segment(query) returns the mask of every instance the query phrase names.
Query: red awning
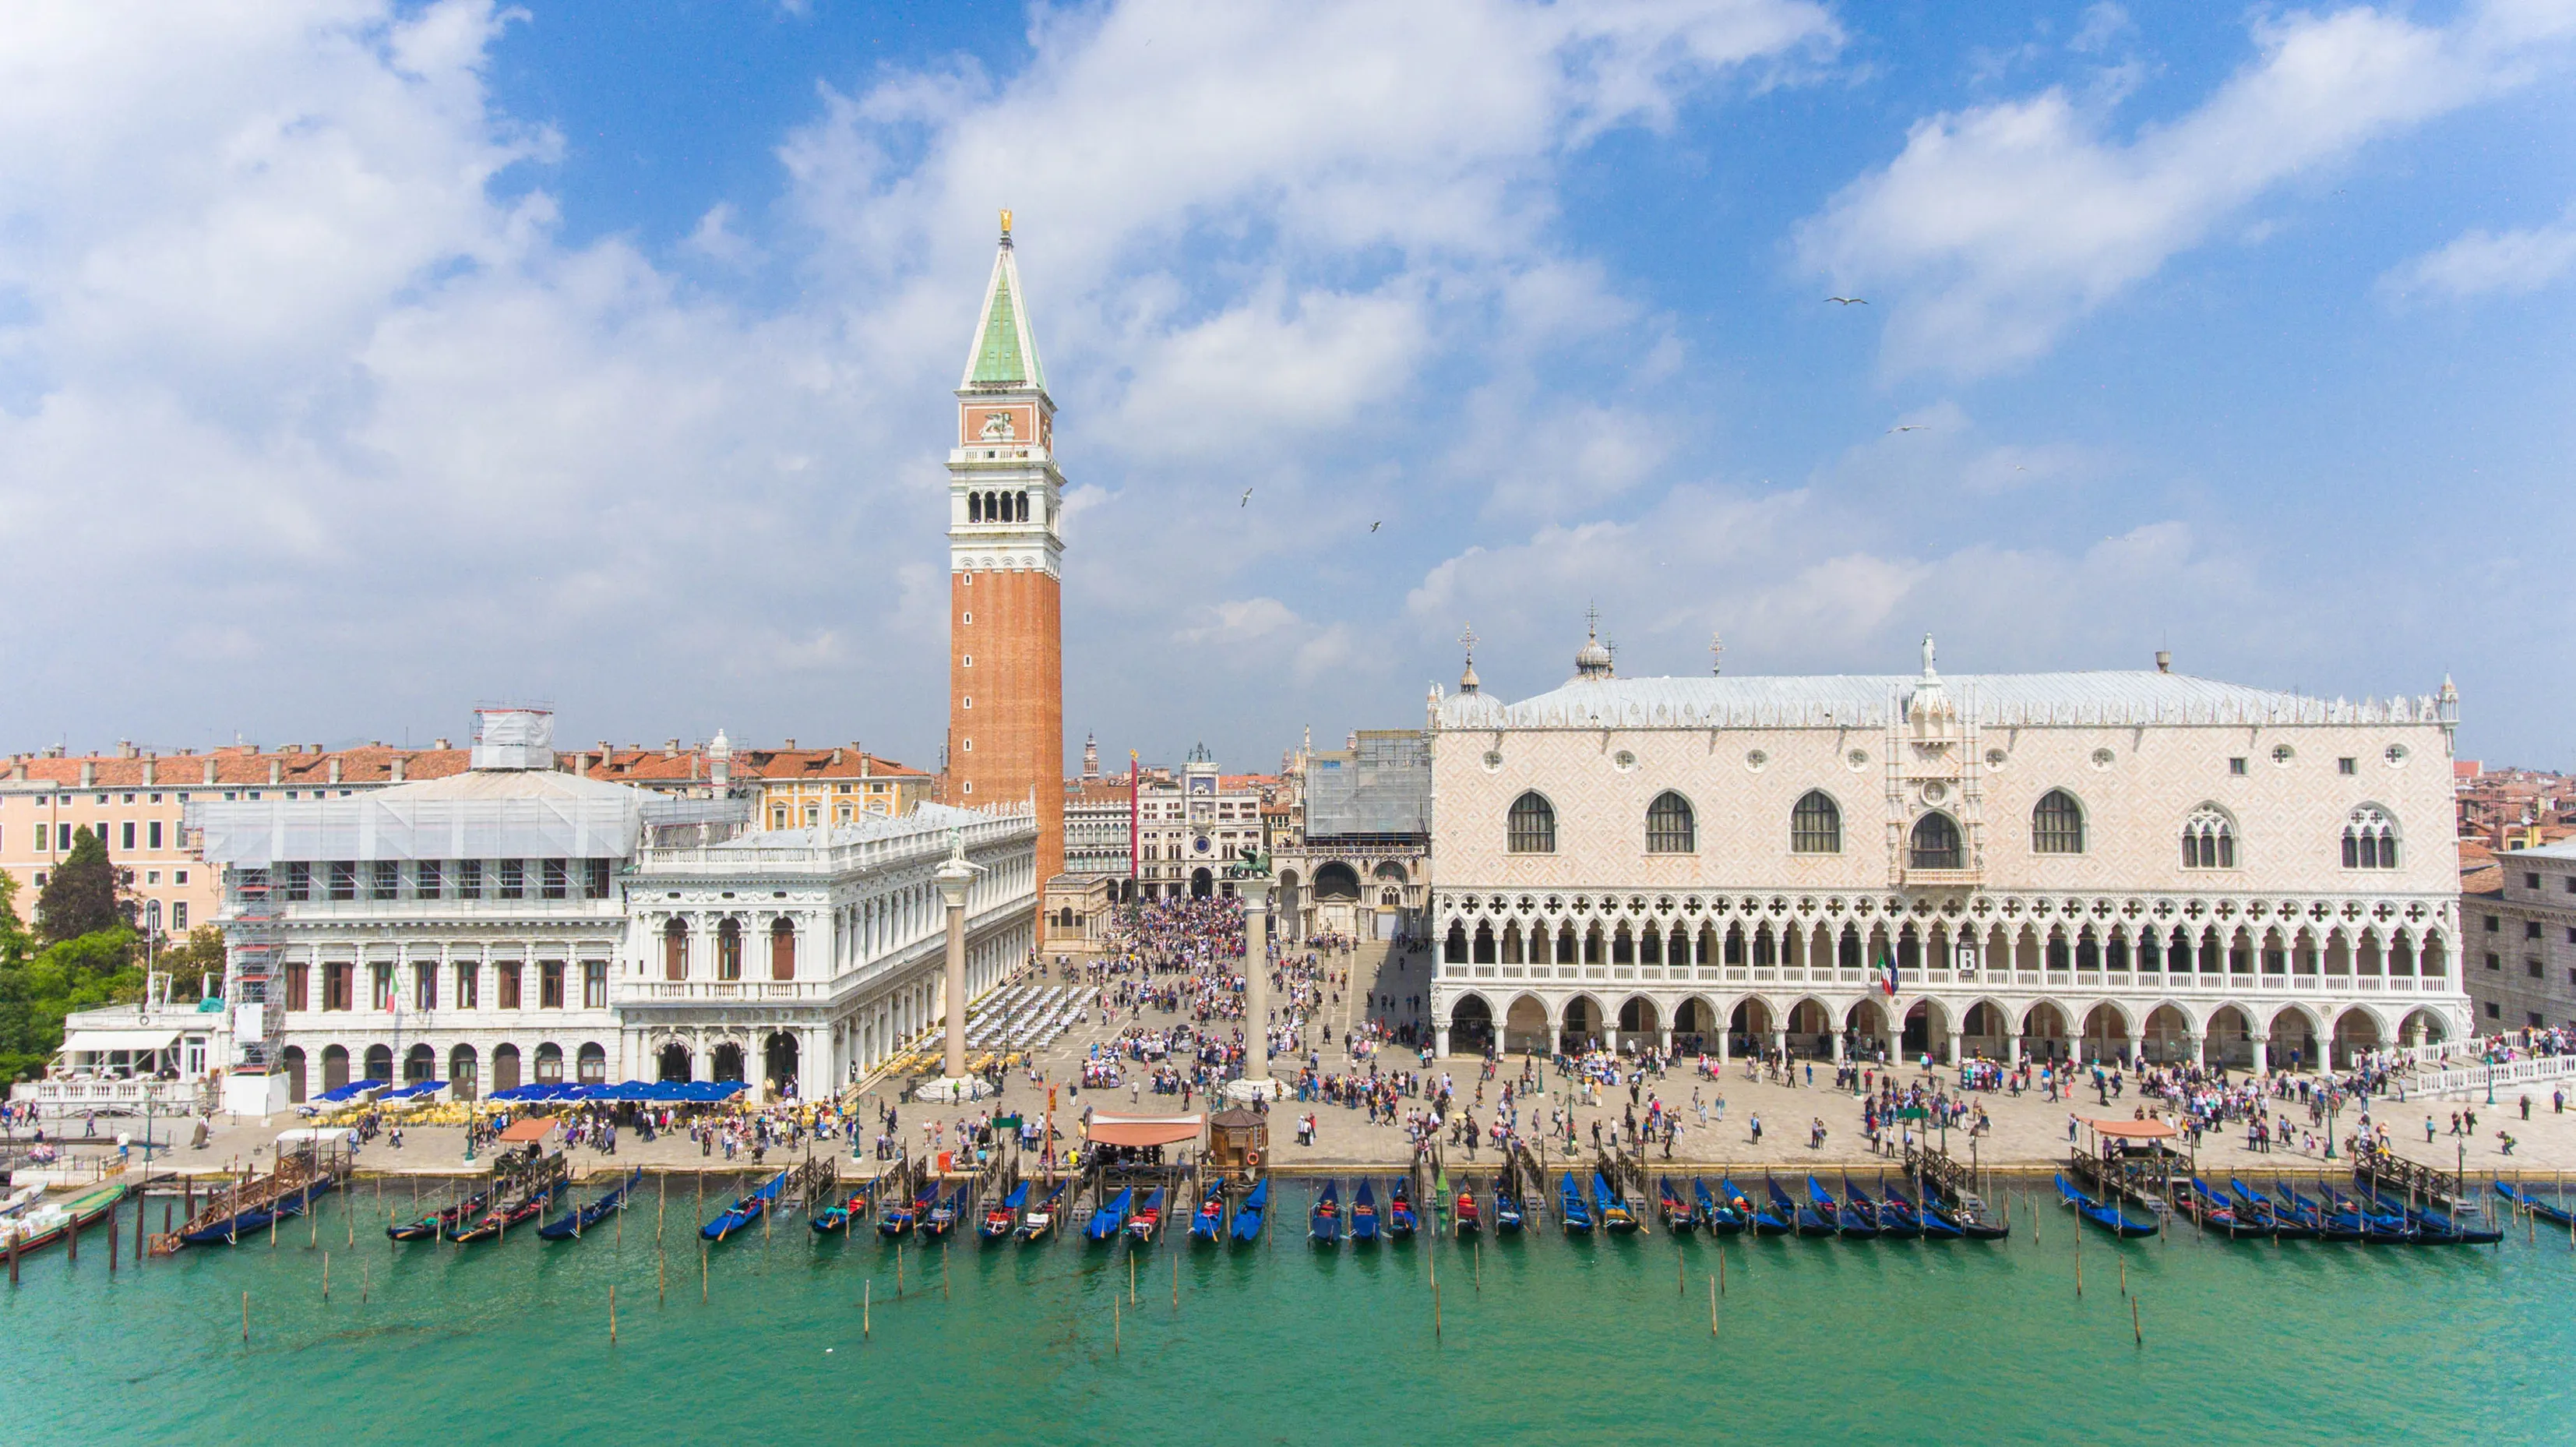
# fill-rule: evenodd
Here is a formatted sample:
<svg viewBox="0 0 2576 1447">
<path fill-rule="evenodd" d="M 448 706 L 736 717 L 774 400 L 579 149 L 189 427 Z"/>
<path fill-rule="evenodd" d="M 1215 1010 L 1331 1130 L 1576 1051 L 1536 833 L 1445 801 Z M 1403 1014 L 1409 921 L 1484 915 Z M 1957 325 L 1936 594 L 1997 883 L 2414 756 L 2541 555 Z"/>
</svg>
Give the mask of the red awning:
<svg viewBox="0 0 2576 1447">
<path fill-rule="evenodd" d="M 2129 1119 L 2115 1119 L 2093 1120 L 2088 1119 L 2085 1123 L 2101 1135 L 2118 1138 L 2155 1140 L 2176 1137 L 2182 1133 L 2179 1128 L 2160 1121 Z"/>
<path fill-rule="evenodd" d="M 1126 1147 L 1160 1146 L 1196 1141 L 1205 1127 L 1206 1117 L 1200 1114 L 1162 1116 L 1125 1116 L 1095 1115 L 1088 1129 L 1088 1137 L 1093 1143 Z"/>
<path fill-rule="evenodd" d="M 556 1121 L 550 1116 L 540 1116 L 521 1120 L 510 1125 L 501 1132 L 498 1139 L 503 1142 L 543 1141 L 556 1125 Z"/>
</svg>

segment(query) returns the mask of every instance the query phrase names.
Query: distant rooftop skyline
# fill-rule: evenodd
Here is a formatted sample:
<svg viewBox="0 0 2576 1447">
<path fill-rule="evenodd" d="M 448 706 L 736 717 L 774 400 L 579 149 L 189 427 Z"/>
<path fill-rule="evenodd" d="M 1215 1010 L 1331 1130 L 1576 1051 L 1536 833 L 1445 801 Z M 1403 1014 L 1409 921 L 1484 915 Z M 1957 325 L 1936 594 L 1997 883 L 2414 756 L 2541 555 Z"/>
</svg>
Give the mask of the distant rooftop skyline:
<svg viewBox="0 0 2576 1447">
<path fill-rule="evenodd" d="M 943 474 L 955 384 L 1002 208 L 1013 210 L 1028 334 L 1043 347 L 1066 475 L 1066 744 L 1177 761 L 1192 743 L 1264 767 L 1301 734 L 1419 725 L 1427 684 L 1455 688 L 1468 624 L 1485 692 L 1520 700 L 1563 683 L 1593 605 L 1625 675 L 1704 675 L 1718 633 L 1728 674 L 1908 674 L 1925 631 L 1959 674 L 2146 669 L 2160 647 L 2192 676 L 2333 699 L 2461 691 L 2461 753 L 2542 768 L 2576 767 L 2562 719 L 2576 600 L 2564 579 L 2576 435 L 2576 4 L 2495 1 L 2265 12 L 2032 3 L 1970 8 L 1715 0 L 1643 8 L 1509 3 L 866 7 L 279 0 L 243 13 L 38 4 L 0 34 L 0 218 L 0 571 L 17 617 L 0 717 L 9 750 L 464 737 L 477 700 L 552 698 L 566 739 L 842 739 L 929 770 L 945 724 Z"/>
</svg>

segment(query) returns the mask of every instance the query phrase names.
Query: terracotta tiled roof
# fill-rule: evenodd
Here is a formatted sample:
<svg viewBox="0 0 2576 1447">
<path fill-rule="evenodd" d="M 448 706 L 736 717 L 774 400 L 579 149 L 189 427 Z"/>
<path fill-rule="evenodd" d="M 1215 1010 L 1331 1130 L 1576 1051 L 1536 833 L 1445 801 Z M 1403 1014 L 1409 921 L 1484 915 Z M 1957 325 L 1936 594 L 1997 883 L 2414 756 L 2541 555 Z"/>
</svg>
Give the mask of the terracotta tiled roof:
<svg viewBox="0 0 2576 1447">
<path fill-rule="evenodd" d="M 118 755 L 20 758 L 9 762 L 10 779 L 23 764 L 28 779 L 73 789 L 207 788 L 206 769 L 210 760 L 215 766 L 214 786 L 300 787 L 333 784 L 332 763 L 339 763 L 338 783 L 377 785 L 393 782 L 393 763 L 402 761 L 404 781 L 440 778 L 466 771 L 471 757 L 467 749 L 406 749 L 375 744 L 336 751 L 258 751 L 246 745 L 203 753 L 126 757 Z M 82 784 L 83 765 L 95 765 L 90 783 Z M 146 765 L 150 766 L 153 781 L 145 783 Z"/>
<path fill-rule="evenodd" d="M 864 775 L 873 780 L 930 782 L 933 776 L 856 748 L 777 750 L 744 747 L 733 750 L 730 769 L 735 780 L 785 781 L 790 779 L 857 780 Z M 672 750 L 627 747 L 609 749 L 604 758 L 598 749 L 583 750 L 588 777 L 637 783 L 708 780 L 712 770 L 703 748 L 695 747 Z"/>
</svg>

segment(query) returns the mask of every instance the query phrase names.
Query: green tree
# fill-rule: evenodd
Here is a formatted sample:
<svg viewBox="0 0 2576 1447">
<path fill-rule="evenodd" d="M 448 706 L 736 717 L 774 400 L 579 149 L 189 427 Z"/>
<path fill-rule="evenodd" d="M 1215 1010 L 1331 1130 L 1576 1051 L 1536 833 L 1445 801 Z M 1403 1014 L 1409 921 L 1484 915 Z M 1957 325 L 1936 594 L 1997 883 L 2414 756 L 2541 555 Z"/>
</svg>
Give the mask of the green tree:
<svg viewBox="0 0 2576 1447">
<path fill-rule="evenodd" d="M 173 998 L 192 998 L 200 995 L 202 982 L 208 979 L 220 981 L 224 975 L 226 955 L 223 931 L 215 925 L 199 925 L 191 931 L 184 942 L 161 950 L 154 966 L 171 976 Z"/>
<path fill-rule="evenodd" d="M 118 880 L 102 836 L 84 827 L 76 832 L 71 854 L 53 870 L 39 897 L 36 910 L 37 932 L 46 943 L 58 944 L 129 924 L 128 915 L 120 904 Z"/>
</svg>

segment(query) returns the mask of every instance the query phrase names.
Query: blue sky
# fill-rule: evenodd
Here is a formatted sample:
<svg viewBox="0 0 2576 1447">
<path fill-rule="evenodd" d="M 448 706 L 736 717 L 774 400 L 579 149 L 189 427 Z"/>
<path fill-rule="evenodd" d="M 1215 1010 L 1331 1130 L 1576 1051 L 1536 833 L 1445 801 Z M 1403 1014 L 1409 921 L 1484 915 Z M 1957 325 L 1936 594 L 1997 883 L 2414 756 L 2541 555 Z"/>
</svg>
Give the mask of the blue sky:
<svg viewBox="0 0 2576 1447">
<path fill-rule="evenodd" d="M 1068 740 L 1173 759 L 1194 740 L 1262 768 L 1299 734 L 1411 723 L 1472 622 L 1486 687 L 1516 697 L 1560 682 L 1593 604 L 1629 673 L 1697 672 L 1717 631 L 1731 672 L 1904 670 L 1929 630 L 1952 671 L 2145 666 L 2162 646 L 2189 672 L 2334 696 L 2463 689 L 2463 753 L 2564 768 L 2576 358 L 2576 5 L 2546 0 L 2359 8 L 1855 5 L 1783 0 L 917 6 L 283 1 L 248 8 L 35 4 L 1 38 L 0 301 L 0 559 L 21 619 L 0 712 L 11 747 L 453 736 L 476 700 L 552 699 L 566 737 L 854 740 L 928 766 L 945 726 L 941 449 L 999 206 L 1012 206 L 1071 481 L 1066 619 Z"/>
</svg>

